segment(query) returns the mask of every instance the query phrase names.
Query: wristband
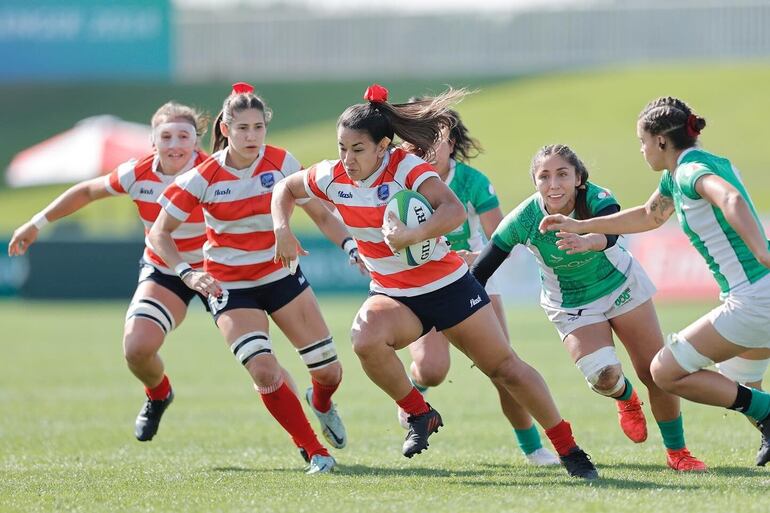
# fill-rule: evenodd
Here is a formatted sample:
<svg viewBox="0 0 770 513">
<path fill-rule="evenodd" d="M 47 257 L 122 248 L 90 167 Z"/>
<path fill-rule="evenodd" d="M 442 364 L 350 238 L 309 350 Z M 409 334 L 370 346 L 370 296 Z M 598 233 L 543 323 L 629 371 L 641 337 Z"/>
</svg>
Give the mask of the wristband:
<svg viewBox="0 0 770 513">
<path fill-rule="evenodd" d="M 357 245 L 355 241 L 352 237 L 348 237 L 342 242 L 341 246 L 344 252 L 345 251 L 348 255 L 353 249 L 357 249 Z"/>
<path fill-rule="evenodd" d="M 32 217 L 31 221 L 35 227 L 39 230 L 46 226 L 49 222 L 47 218 L 44 213 L 40 212 Z"/>
<path fill-rule="evenodd" d="M 177 275 L 182 279 L 188 274 L 193 271 L 193 270 L 189 263 L 185 262 L 181 262 L 175 266 L 174 270 Z"/>
</svg>

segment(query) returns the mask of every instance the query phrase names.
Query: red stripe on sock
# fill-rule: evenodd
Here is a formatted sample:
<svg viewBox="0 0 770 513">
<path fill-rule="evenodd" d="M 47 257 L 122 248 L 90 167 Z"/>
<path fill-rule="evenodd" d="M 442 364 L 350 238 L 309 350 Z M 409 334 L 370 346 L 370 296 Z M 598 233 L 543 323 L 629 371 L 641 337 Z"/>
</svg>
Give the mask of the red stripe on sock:
<svg viewBox="0 0 770 513">
<path fill-rule="evenodd" d="M 145 387 L 145 392 L 148 397 L 152 400 L 164 400 L 169 396 L 171 388 L 170 383 L 168 378 L 165 373 L 161 381 L 157 386 L 152 389 Z"/>
<path fill-rule="evenodd" d="M 271 414 L 289 434 L 296 444 L 305 449 L 310 457 L 319 454 L 329 456 L 328 451 L 320 444 L 305 415 L 298 398 L 287 384 L 283 383 L 281 387 L 274 392 L 266 394 L 259 394 L 263 402 Z"/>
<path fill-rule="evenodd" d="M 311 378 L 313 390 L 312 402 L 315 409 L 321 412 L 328 412 L 332 406 L 331 398 L 341 383 L 339 382 L 333 385 L 328 385 L 322 384 Z"/>
<path fill-rule="evenodd" d="M 566 456 L 573 448 L 577 446 L 573 436 L 570 424 L 567 421 L 563 420 L 553 427 L 545 430 L 545 433 L 560 456 Z"/>
<path fill-rule="evenodd" d="M 429 407 L 425 401 L 423 396 L 414 386 L 411 391 L 405 397 L 400 400 L 396 401 L 397 405 L 410 415 L 419 415 L 429 411 Z"/>
</svg>

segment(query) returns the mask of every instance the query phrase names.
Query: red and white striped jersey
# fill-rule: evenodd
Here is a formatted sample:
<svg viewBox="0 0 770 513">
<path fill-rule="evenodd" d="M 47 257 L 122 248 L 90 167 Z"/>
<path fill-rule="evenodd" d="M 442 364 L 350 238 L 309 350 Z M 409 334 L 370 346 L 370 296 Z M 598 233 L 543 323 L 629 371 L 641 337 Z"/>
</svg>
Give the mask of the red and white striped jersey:
<svg viewBox="0 0 770 513">
<path fill-rule="evenodd" d="M 146 236 L 161 210 L 160 206 L 157 202 L 162 192 L 182 173 L 175 175 L 165 175 L 158 171 L 158 157 L 154 154 L 139 160 L 133 159 L 123 164 L 104 177 L 104 184 L 107 191 L 112 195 L 128 194 L 133 200 L 143 223 Z M 203 268 L 203 246 L 206 241 L 205 228 L 202 209 L 198 208 L 191 212 L 186 221 L 173 232 L 172 236 L 184 260 L 195 268 Z M 146 237 L 143 260 L 152 265 L 165 274 L 173 275 L 175 274 L 153 250 Z M 205 161 L 209 157 L 205 153 L 195 152 L 185 171 Z"/>
<path fill-rule="evenodd" d="M 346 173 L 341 161 L 323 161 L 309 168 L 305 174 L 305 187 L 308 194 L 335 204 L 344 222 L 357 242 L 360 255 L 371 275 L 370 290 L 393 296 L 415 296 L 431 292 L 450 284 L 464 275 L 468 270 L 464 260 L 451 250 L 443 237 L 428 262 L 418 267 L 409 266 L 396 257 L 384 241 L 382 229 L 384 211 L 388 200 L 397 192 L 404 189 L 417 190 L 426 179 L 438 176 L 429 163 L 401 149 L 393 149 L 387 155 L 379 169 L 364 181 L 352 181 Z"/>
<path fill-rule="evenodd" d="M 199 206 L 203 207 L 207 240 L 204 246 L 205 270 L 229 289 L 254 287 L 277 281 L 290 273 L 278 263 L 273 262 L 275 241 L 270 206 L 274 185 L 283 178 L 302 169 L 300 163 L 284 149 L 266 145 L 261 148 L 259 156 L 249 168 L 239 170 L 225 165 L 227 149 L 214 153 L 208 160 L 176 179 L 166 190 L 158 201 L 170 215 L 183 221 Z"/>
</svg>

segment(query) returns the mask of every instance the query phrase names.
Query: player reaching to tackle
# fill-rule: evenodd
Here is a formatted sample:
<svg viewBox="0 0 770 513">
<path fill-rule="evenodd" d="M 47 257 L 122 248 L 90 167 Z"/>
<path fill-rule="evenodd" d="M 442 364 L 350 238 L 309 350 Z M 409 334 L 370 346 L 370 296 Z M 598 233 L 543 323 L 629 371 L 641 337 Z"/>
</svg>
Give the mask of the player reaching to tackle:
<svg viewBox="0 0 770 513">
<path fill-rule="evenodd" d="M 556 236 L 564 240 L 562 247 L 572 251 L 584 251 L 573 243 L 575 233 L 636 233 L 660 227 L 675 211 L 680 225 L 692 244 L 705 260 L 720 288 L 722 304 L 682 330 L 667 337 L 666 346 L 658 352 L 652 363 L 651 372 L 656 384 L 668 392 L 696 402 L 736 410 L 757 421 L 761 432 L 761 445 L 756 457 L 756 465 L 764 466 L 770 459 L 770 393 L 736 383 L 743 372 L 745 382 L 760 381 L 767 362 L 762 360 L 770 346 L 767 321 L 770 316 L 770 245 L 739 173 L 729 160 L 698 147 L 698 136 L 707 123 L 682 100 L 670 97 L 662 97 L 650 102 L 641 113 L 637 122 L 637 135 L 641 143 L 641 152 L 652 170 L 662 172 L 659 186 L 645 204 L 603 217 L 578 220 L 560 214 L 544 217 L 539 228 L 544 233 L 557 231 Z M 705 369 L 715 363 L 721 363 L 724 375 Z"/>
</svg>

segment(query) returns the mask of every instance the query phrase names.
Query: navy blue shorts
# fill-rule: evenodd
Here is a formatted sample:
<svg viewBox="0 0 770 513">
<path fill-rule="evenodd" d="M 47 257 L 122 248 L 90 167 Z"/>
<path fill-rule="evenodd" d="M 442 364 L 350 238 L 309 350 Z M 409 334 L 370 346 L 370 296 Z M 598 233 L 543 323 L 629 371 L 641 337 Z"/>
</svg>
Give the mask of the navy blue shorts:
<svg viewBox="0 0 770 513">
<path fill-rule="evenodd" d="M 464 276 L 444 287 L 432 292 L 412 297 L 394 296 L 387 296 L 400 302 L 409 308 L 421 321 L 423 328 L 421 336 L 426 334 L 433 328 L 440 331 L 453 327 L 468 318 L 482 307 L 490 302 L 489 296 L 481 285 L 470 273 L 466 273 Z M 370 295 L 386 295 L 376 292 L 371 292 Z"/>
<path fill-rule="evenodd" d="M 264 310 L 268 315 L 288 304 L 310 285 L 299 267 L 295 273 L 287 276 L 274 282 L 255 287 L 225 290 L 220 298 L 210 297 L 209 302 L 210 309 L 216 321 L 223 312 L 235 309 L 244 308 Z"/>
<path fill-rule="evenodd" d="M 210 311 L 207 298 L 198 292 L 191 289 L 176 275 L 168 275 L 161 272 L 153 266 L 142 260 L 140 262 L 140 270 L 138 282 L 151 281 L 167 289 L 176 295 L 188 306 L 194 297 L 199 297 L 207 311 Z"/>
</svg>

